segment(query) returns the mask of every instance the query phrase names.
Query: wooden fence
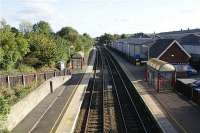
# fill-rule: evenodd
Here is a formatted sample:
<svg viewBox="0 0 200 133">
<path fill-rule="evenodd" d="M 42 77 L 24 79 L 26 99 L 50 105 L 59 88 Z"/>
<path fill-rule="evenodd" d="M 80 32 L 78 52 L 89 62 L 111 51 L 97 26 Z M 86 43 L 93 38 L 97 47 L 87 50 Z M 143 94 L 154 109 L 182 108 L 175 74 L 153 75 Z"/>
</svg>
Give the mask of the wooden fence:
<svg viewBox="0 0 200 133">
<path fill-rule="evenodd" d="M 11 88 L 16 86 L 18 85 L 22 85 L 27 86 L 25 85 L 30 85 L 34 82 L 41 81 L 45 81 L 53 77 L 60 76 L 70 75 L 70 71 L 68 70 L 65 70 L 61 71 L 50 71 L 39 73 L 26 74 L 14 75 L 0 75 L 0 88 L 5 87 L 11 87 Z"/>
</svg>

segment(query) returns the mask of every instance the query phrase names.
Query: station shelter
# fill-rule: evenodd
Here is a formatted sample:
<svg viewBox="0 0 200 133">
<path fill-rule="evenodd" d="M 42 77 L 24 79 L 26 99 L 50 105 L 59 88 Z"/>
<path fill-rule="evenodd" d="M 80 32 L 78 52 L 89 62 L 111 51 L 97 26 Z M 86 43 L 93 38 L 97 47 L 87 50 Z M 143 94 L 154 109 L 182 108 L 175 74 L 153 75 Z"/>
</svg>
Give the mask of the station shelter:
<svg viewBox="0 0 200 133">
<path fill-rule="evenodd" d="M 84 62 L 84 52 L 80 51 L 78 52 L 76 52 L 76 53 L 72 55 L 71 60 L 72 69 L 77 68 L 81 68 L 82 69 Z"/>
<path fill-rule="evenodd" d="M 153 86 L 157 91 L 158 92 L 162 91 L 167 90 L 173 89 L 175 87 L 176 77 L 176 71 L 175 67 L 171 64 L 167 62 L 154 58 L 151 58 L 147 63 L 147 67 L 145 73 L 145 78 L 149 85 Z"/>
</svg>

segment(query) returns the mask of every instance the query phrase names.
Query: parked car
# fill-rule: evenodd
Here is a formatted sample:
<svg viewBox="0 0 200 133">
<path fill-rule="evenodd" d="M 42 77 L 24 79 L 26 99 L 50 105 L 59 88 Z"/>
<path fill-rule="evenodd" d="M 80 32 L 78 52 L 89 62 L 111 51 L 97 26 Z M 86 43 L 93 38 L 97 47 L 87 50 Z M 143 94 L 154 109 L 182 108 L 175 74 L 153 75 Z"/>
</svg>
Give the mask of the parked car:
<svg viewBox="0 0 200 133">
<path fill-rule="evenodd" d="M 187 65 L 186 70 L 188 75 L 191 76 L 189 75 L 194 75 L 198 74 L 197 70 L 196 70 L 192 67 L 193 66 Z"/>
<path fill-rule="evenodd" d="M 200 89 L 200 80 L 198 80 L 196 81 L 189 85 L 193 88 L 197 88 Z"/>
<path fill-rule="evenodd" d="M 194 75 L 198 74 L 197 70 L 195 70 L 192 66 L 188 65 L 173 65 L 176 67 L 176 71 L 180 73 L 182 72 L 183 74 L 183 72 L 187 73 L 188 76 Z"/>
</svg>

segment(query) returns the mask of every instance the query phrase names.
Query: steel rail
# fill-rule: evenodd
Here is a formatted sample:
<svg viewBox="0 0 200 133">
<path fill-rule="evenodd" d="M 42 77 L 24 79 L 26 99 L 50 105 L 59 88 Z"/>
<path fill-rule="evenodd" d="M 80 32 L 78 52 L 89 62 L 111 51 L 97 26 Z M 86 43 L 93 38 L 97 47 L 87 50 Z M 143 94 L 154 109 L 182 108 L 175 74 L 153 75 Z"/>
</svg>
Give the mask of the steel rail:
<svg viewBox="0 0 200 133">
<path fill-rule="evenodd" d="M 102 120 L 102 122 L 98 121 L 97 124 L 97 125 L 102 124 L 100 130 L 103 131 L 103 105 L 100 104 L 103 104 L 103 101 L 99 101 L 101 100 L 101 97 L 103 93 L 102 91 L 104 90 L 100 87 L 101 88 L 96 87 L 98 82 L 97 82 L 96 78 L 97 74 L 96 70 L 100 69 L 99 76 L 101 86 L 102 85 L 103 80 L 101 79 L 103 67 L 103 64 L 101 58 L 101 54 L 99 49 L 97 49 L 97 53 L 96 64 L 94 70 L 95 68 L 94 73 L 94 75 L 93 80 L 94 78 L 93 85 L 91 92 L 91 96 L 89 102 L 89 108 L 87 114 L 86 121 L 86 125 L 84 131 L 84 133 L 86 133 L 89 129 L 89 123 L 90 118 L 94 118 L 93 117 L 91 113 L 91 109 L 92 103 L 93 102 L 95 101 L 97 105 L 95 105 L 95 109 L 93 109 L 97 111 L 97 120 L 101 114 L 100 120 Z M 92 129 L 91 126 L 90 128 Z M 103 100 L 103 97 L 102 98 Z"/>
<path fill-rule="evenodd" d="M 116 96 L 120 111 L 120 113 L 122 121 L 123 127 L 125 131 L 123 132 L 128 133 L 128 130 L 127 129 L 125 120 L 124 115 L 122 108 L 121 102 L 120 101 L 119 96 L 117 92 L 117 91 L 116 87 L 117 89 L 116 85 L 113 74 L 111 68 L 111 67 L 107 58 L 105 58 L 106 62 L 108 66 L 108 69 L 110 73 L 114 88 L 114 91 Z"/>
<path fill-rule="evenodd" d="M 84 131 L 84 133 L 88 132 L 87 131 L 89 118 L 90 116 L 90 112 L 91 108 L 90 108 L 92 104 L 93 92 L 94 92 L 95 84 L 96 71 L 98 63 L 98 51 L 97 49 L 96 55 L 96 59 L 94 69 L 93 84 L 91 91 L 91 94 L 89 100 L 89 104 L 86 118 L 86 124 L 85 122 L 86 125 Z"/>
<path fill-rule="evenodd" d="M 128 90 L 120 73 L 118 70 L 116 65 L 111 56 L 109 52 L 105 49 L 107 52 L 106 52 L 108 56 L 105 56 L 110 59 L 110 64 L 112 62 L 113 65 L 116 71 L 119 76 L 119 77 L 121 80 L 123 84 L 124 88 L 125 88 L 131 102 L 136 112 L 141 124 L 142 124 L 143 129 L 145 133 L 147 133 L 147 130 L 140 116 L 139 112 L 138 112 L 136 107 L 134 103 Z"/>
<path fill-rule="evenodd" d="M 103 127 L 102 131 L 104 132 L 104 128 L 105 130 L 104 125 L 104 93 L 105 85 L 104 78 L 105 80 L 104 73 L 104 65 L 102 53 L 101 49 L 99 49 L 100 53 L 101 61 L 101 67 L 102 81 L 102 129 Z"/>
</svg>

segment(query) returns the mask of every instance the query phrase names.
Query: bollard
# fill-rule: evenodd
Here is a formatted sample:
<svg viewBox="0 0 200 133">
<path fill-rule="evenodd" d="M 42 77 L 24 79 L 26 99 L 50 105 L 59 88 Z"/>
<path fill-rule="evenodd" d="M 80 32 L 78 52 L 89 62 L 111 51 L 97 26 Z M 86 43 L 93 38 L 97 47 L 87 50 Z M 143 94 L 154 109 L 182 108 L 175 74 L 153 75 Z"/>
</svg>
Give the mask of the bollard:
<svg viewBox="0 0 200 133">
<path fill-rule="evenodd" d="M 50 92 L 53 93 L 53 81 L 50 81 Z"/>
</svg>

